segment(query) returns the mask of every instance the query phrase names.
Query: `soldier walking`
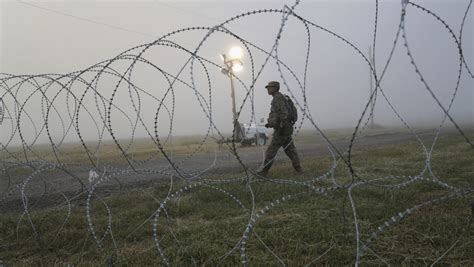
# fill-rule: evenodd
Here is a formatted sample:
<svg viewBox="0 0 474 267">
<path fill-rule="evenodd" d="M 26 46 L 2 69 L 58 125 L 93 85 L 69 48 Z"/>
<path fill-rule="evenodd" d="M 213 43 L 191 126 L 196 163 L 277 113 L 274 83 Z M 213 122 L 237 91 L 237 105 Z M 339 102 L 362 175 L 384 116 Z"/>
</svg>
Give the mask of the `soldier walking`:
<svg viewBox="0 0 474 267">
<path fill-rule="evenodd" d="M 266 151 L 264 165 L 261 170 L 256 173 L 259 175 L 266 176 L 273 163 L 275 157 L 280 147 L 283 147 L 285 154 L 289 157 L 296 172 L 301 174 L 302 170 L 296 148 L 292 140 L 293 128 L 295 121 L 292 121 L 291 110 L 289 102 L 292 101 L 287 97 L 279 92 L 280 86 L 279 82 L 275 81 L 270 81 L 265 87 L 269 95 L 273 97 L 271 104 L 270 115 L 269 113 L 268 122 L 265 127 L 274 129 L 273 137 L 271 143 Z M 295 108 L 293 112 L 297 112 Z"/>
</svg>

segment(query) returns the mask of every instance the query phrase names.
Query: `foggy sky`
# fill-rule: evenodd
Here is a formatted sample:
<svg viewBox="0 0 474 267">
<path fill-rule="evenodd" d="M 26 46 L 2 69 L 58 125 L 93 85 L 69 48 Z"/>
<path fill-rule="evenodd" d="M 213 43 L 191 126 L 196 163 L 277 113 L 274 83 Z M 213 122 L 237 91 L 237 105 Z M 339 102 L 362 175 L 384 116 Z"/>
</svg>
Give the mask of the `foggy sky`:
<svg viewBox="0 0 474 267">
<path fill-rule="evenodd" d="M 23 1 L 1 1 L 0 72 L 14 75 L 51 73 L 64 74 L 84 69 L 99 62 L 113 58 L 127 49 L 151 42 L 168 33 L 183 28 L 197 26 L 214 26 L 240 13 L 260 9 L 280 9 L 285 4 L 291 6 L 293 1 L 227 1 L 172 1 L 168 2 L 150 1 L 125 2 L 111 1 Z M 306 98 L 313 121 L 321 128 L 355 127 L 369 98 L 369 67 L 360 55 L 349 45 L 319 29 L 310 26 L 311 42 L 306 82 Z M 406 17 L 407 38 L 416 63 L 428 84 L 444 106 L 448 106 L 456 84 L 459 66 L 459 57 L 456 44 L 442 24 L 424 12 L 409 6 Z M 412 126 L 439 125 L 444 114 L 416 74 L 400 38 L 391 62 L 380 86 L 390 102 L 402 118 Z M 301 1 L 294 13 L 345 38 L 367 56 L 369 47 L 373 41 L 375 13 L 375 1 Z M 201 134 L 207 132 L 209 122 L 194 92 L 185 86 L 177 84 L 175 90 L 175 117 L 173 123 L 173 134 Z M 281 14 L 272 13 L 245 17 L 225 26 L 233 33 L 267 51 L 271 49 L 281 24 Z M 306 56 L 307 35 L 304 24 L 291 17 L 283 29 L 278 52 L 280 59 L 303 81 Z M 376 50 L 376 70 L 380 76 L 391 50 L 399 22 L 401 7 L 400 1 L 379 1 Z M 218 68 L 207 66 L 212 84 L 212 119 L 221 132 L 231 132 L 232 120 L 229 80 Z M 463 68 L 461 80 L 451 115 L 462 125 L 474 123 L 474 81 Z M 271 98 L 263 87 L 270 80 L 282 81 L 274 60 L 270 60 L 255 83 L 254 101 L 255 119 L 268 117 Z M 469 1 L 446 1 L 416 1 L 416 3 L 430 9 L 446 21 L 458 37 L 462 18 Z M 190 56 L 170 48 L 154 47 L 145 53 L 148 60 L 175 75 Z M 155 69 L 138 65 L 133 73 L 133 83 L 157 98 L 163 97 L 167 88 L 164 80 Z M 216 32 L 202 46 L 198 55 L 220 65 L 220 56 L 239 41 Z M 474 71 L 473 16 L 471 10 L 464 26 L 463 39 L 463 52 L 468 66 Z M 374 117 L 378 124 L 396 126 L 403 125 L 379 93 Z M 193 51 L 207 31 L 189 31 L 168 38 Z M 143 108 L 141 115 L 148 128 L 152 129 L 157 101 L 141 97 Z M 125 138 L 132 132 L 124 116 L 116 112 L 112 124 L 118 136 Z M 206 98 L 209 94 L 206 75 L 202 68 L 196 66 L 194 76 L 197 89 Z M 125 84 L 116 94 L 116 103 L 127 113 L 133 113 Z M 35 120 L 41 121 L 41 96 L 30 98 L 26 107 Z M 291 91 L 299 103 L 303 104 L 303 94 L 290 74 L 283 72 Z M 111 95 L 116 79 L 103 77 L 97 89 L 107 97 Z M 244 69 L 238 76 L 249 87 L 251 83 L 250 58 L 246 54 L 243 59 Z M 262 52 L 252 49 L 255 71 L 259 71 L 266 57 Z M 81 125 L 85 136 L 93 139 L 98 133 L 86 126 L 92 122 L 86 116 Z M 240 118 L 240 122 L 249 122 L 252 113 L 250 102 L 246 101 Z M 171 122 L 163 113 L 159 118 L 160 133 L 166 134 Z M 246 92 L 237 81 L 236 86 L 237 107 L 240 108 Z M 66 98 L 62 96 L 56 100 L 59 112 L 67 118 Z M 125 72 L 127 62 L 117 62 L 114 67 Z M 180 77 L 190 82 L 189 66 Z M 49 123 L 60 123 L 60 118 L 52 114 Z M 92 96 L 85 99 L 90 107 L 95 107 L 94 100 Z M 61 137 L 61 129 L 53 127 L 53 136 Z M 144 129 L 138 127 L 136 136 L 146 136 Z M 8 126 L 3 124 L 2 137 L 9 132 Z M 22 99 L 26 100 L 29 90 L 25 87 Z M 313 127 L 306 119 L 303 127 L 309 129 Z M 28 120 L 24 117 L 24 128 L 28 129 Z M 85 90 L 78 85 L 75 89 L 79 93 Z M 172 98 L 167 98 L 167 105 L 171 106 Z M 32 130 L 28 138 L 35 137 Z"/>
</svg>

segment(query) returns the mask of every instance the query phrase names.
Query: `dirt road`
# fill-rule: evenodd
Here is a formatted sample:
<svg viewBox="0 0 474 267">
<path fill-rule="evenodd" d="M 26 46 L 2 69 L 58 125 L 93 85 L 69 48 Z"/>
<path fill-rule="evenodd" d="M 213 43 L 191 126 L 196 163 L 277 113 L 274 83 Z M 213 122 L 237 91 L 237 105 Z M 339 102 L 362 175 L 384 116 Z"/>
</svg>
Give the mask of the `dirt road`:
<svg viewBox="0 0 474 267">
<path fill-rule="evenodd" d="M 41 172 L 37 175 L 31 177 L 29 172 L 14 175 L 12 170 L 8 176 L 0 178 L 0 210 L 8 210 L 20 208 L 22 196 L 27 196 L 30 206 L 34 203 L 41 206 L 41 201 L 63 203 L 66 197 L 76 196 L 79 192 L 85 192 L 88 187 L 97 181 L 89 181 L 89 171 L 88 167 L 73 167 L 62 170 L 52 170 Z M 168 180 L 171 175 L 176 175 L 176 171 L 165 158 L 136 166 L 135 171 L 126 165 L 110 167 L 106 174 L 116 173 L 111 177 L 103 180 L 97 188 L 103 192 L 122 192 L 127 189 L 150 185 Z M 242 172 L 243 168 L 236 156 L 225 146 L 210 153 L 197 153 L 191 157 L 183 156 L 175 156 L 170 159 L 179 172 L 190 178 L 196 178 L 208 174 L 225 174 Z M 353 152 L 362 148 L 375 147 L 417 140 L 412 133 L 398 131 L 396 132 L 371 134 L 359 137 L 354 144 Z M 327 142 L 320 137 L 310 139 L 296 140 L 296 145 L 301 158 L 314 157 L 331 157 Z M 237 147 L 238 156 L 241 162 L 250 168 L 257 169 L 263 162 L 266 146 L 261 147 Z M 346 151 L 350 142 L 350 134 L 343 137 L 335 137 L 330 141 L 342 154 Z M 420 131 L 419 135 L 427 144 L 431 144 L 435 131 Z M 290 161 L 284 153 L 280 153 L 275 163 Z"/>
</svg>

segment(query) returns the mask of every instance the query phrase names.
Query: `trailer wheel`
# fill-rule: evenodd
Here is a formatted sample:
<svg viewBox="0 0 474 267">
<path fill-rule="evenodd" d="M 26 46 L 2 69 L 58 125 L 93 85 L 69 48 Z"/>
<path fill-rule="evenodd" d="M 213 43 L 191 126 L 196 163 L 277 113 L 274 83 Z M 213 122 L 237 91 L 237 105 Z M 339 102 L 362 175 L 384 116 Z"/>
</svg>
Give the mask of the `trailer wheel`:
<svg viewBox="0 0 474 267">
<path fill-rule="evenodd" d="M 267 139 L 265 135 L 256 135 L 255 140 L 256 146 L 264 146 L 266 143 Z"/>
</svg>

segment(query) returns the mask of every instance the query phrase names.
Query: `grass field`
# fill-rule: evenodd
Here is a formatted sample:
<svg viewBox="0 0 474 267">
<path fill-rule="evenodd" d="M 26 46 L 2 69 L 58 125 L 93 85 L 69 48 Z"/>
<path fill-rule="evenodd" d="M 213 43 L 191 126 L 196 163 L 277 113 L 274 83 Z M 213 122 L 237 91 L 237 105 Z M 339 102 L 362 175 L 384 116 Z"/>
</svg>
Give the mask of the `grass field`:
<svg viewBox="0 0 474 267">
<path fill-rule="evenodd" d="M 7 265 L 103 265 L 107 264 L 145 266 L 170 264 L 174 266 L 203 265 L 238 265 L 244 260 L 252 266 L 351 265 L 355 263 L 357 250 L 355 222 L 347 187 L 332 188 L 334 184 L 331 176 L 315 179 L 329 171 L 334 162 L 328 157 L 304 158 L 305 176 L 295 176 L 288 164 L 275 165 L 269 176 L 277 181 L 290 180 L 286 184 L 268 180 L 253 180 L 249 183 L 238 179 L 246 175 L 242 173 L 208 176 L 206 181 L 188 184 L 178 181 L 112 194 L 103 199 L 93 196 L 88 217 L 85 195 L 73 200 L 70 207 L 61 201 L 56 206 L 45 209 L 32 208 L 28 214 L 9 212 L 0 215 L 0 260 Z M 365 266 L 392 265 L 421 266 L 435 264 L 440 265 L 474 266 L 474 192 L 432 202 L 454 192 L 433 181 L 426 170 L 422 179 L 411 180 L 423 171 L 426 158 L 419 144 L 413 141 L 407 143 L 356 150 L 352 156 L 353 166 L 359 178 L 371 183 L 361 183 L 351 189 L 362 247 L 366 244 L 359 262 Z M 458 134 L 441 137 L 435 148 L 431 160 L 432 171 L 436 179 L 461 190 L 474 189 L 474 154 L 472 149 Z M 347 186 L 351 181 L 347 166 L 340 160 L 334 173 L 335 182 Z M 325 188 L 324 195 L 313 188 Z M 160 209 L 160 204 L 168 196 L 164 208 Z M 401 185 L 394 188 L 380 185 Z M 232 182 L 223 183 L 224 178 Z M 92 223 L 94 232 L 88 227 Z"/>
<path fill-rule="evenodd" d="M 10 155 L 4 151 L 0 153 L 0 159 L 7 161 L 14 159 L 30 160 L 39 160 L 56 161 L 56 157 L 64 164 L 86 164 L 90 162 L 89 154 L 94 159 L 100 158 L 101 163 L 107 163 L 122 162 L 124 154 L 135 160 L 145 160 L 151 157 L 162 157 L 159 145 L 154 143 L 151 139 L 142 138 L 133 140 L 119 140 L 119 144 L 122 149 L 121 151 L 113 140 L 103 140 L 100 144 L 96 142 L 86 142 L 87 151 L 82 143 L 65 143 L 56 147 L 56 155 L 54 152 L 50 144 L 35 144 L 31 150 L 27 149 L 25 150 L 20 146 L 9 148 Z M 164 152 L 168 154 L 175 154 L 179 155 L 191 153 L 195 150 L 201 152 L 209 152 L 214 150 L 218 146 L 214 140 L 210 138 L 204 141 L 204 136 L 184 136 L 166 140 L 160 140 L 160 145 Z"/>
<path fill-rule="evenodd" d="M 149 138 L 137 138 L 133 140 L 118 140 L 118 143 L 122 149 L 122 152 L 113 140 L 104 140 L 100 142 L 85 142 L 87 150 L 82 143 L 64 143 L 60 145 L 56 145 L 56 155 L 49 143 L 37 144 L 33 145 L 31 149 L 20 146 L 8 147 L 9 154 L 4 151 L 0 152 L 0 160 L 8 161 L 17 160 L 46 160 L 50 162 L 56 161 L 58 156 L 61 163 L 66 164 L 86 164 L 90 163 L 90 159 L 87 154 L 90 154 L 92 159 L 100 158 L 101 163 L 124 163 L 123 158 L 124 154 L 135 160 L 145 160 L 151 158 L 163 158 L 159 145 L 167 155 L 188 155 L 194 152 L 212 152 L 218 148 L 215 137 L 198 135 L 192 135 L 188 136 L 178 136 L 171 138 L 164 137 L 160 140 L 160 144 L 154 142 Z M 325 141 L 316 131 L 303 130 L 298 133 L 296 142 L 302 144 Z M 332 129 L 324 132 L 331 139 L 349 138 L 353 129 Z M 366 131 L 365 135 L 371 135 L 390 132 L 395 133 L 405 130 L 399 128 L 395 128 L 388 130 L 385 128 Z M 238 142 L 236 147 L 241 147 Z M 231 133 L 225 136 L 231 137 Z"/>
</svg>

